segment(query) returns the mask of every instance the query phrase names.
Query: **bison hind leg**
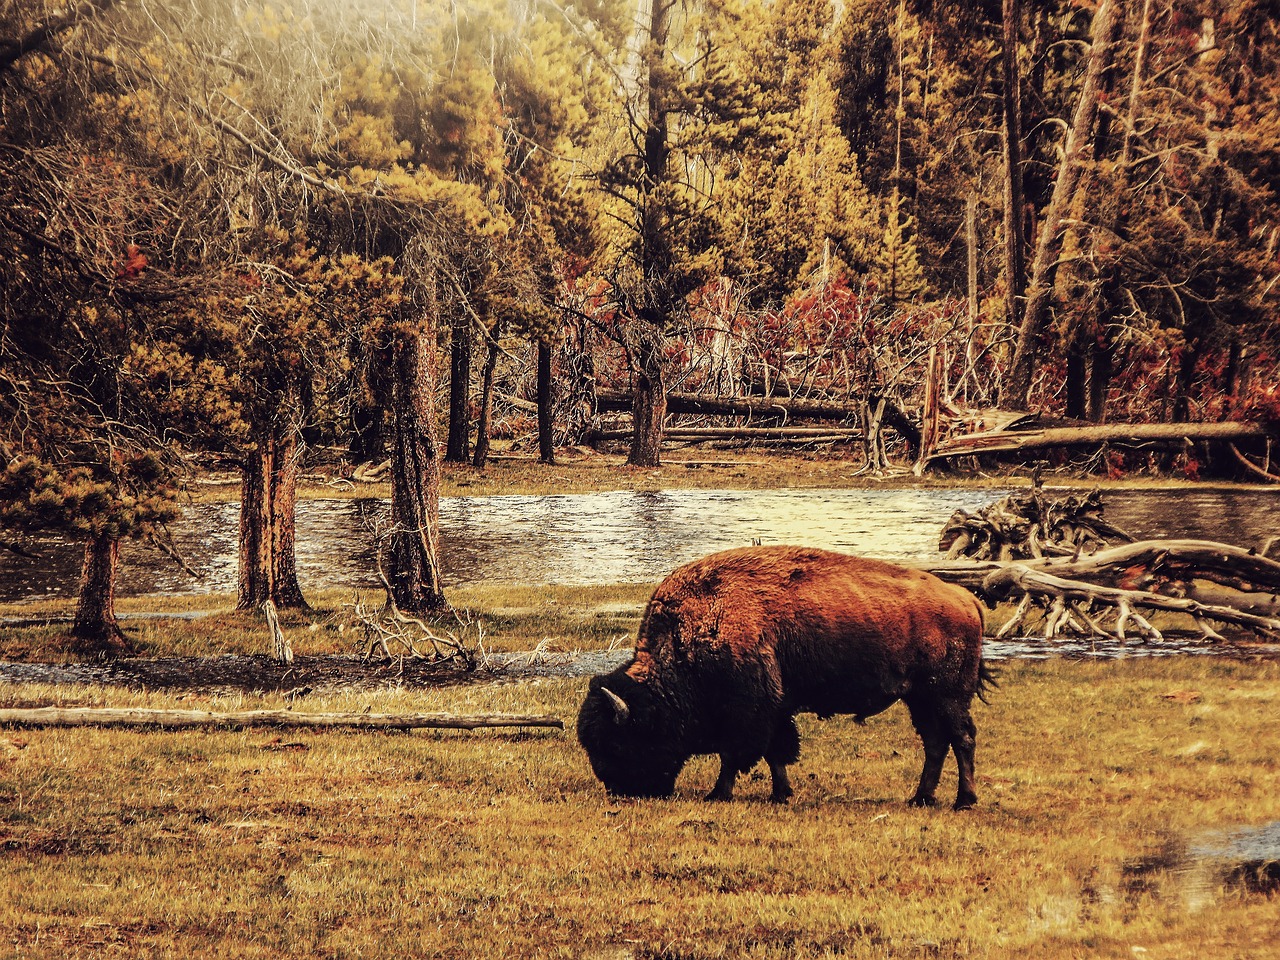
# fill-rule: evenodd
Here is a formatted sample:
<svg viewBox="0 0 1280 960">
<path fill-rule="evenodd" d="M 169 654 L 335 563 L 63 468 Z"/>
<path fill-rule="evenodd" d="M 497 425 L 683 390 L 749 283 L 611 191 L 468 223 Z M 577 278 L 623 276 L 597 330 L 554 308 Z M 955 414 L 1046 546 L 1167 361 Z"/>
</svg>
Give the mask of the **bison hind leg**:
<svg viewBox="0 0 1280 960">
<path fill-rule="evenodd" d="M 919 784 L 915 793 L 909 801 L 910 806 L 929 807 L 936 805 L 935 794 L 950 745 L 950 739 L 933 704 L 922 698 L 907 701 L 913 725 L 923 743 L 925 758 Z"/>
<path fill-rule="evenodd" d="M 934 806 L 937 787 L 948 752 L 955 753 L 958 771 L 958 790 L 954 806 L 956 810 L 966 809 L 976 804 L 974 761 L 976 738 L 976 727 L 972 719 L 967 701 L 955 700 L 933 700 L 924 697 L 907 701 L 913 724 L 923 743 L 925 756 L 920 782 L 916 792 L 909 802 L 914 806 Z"/>
</svg>

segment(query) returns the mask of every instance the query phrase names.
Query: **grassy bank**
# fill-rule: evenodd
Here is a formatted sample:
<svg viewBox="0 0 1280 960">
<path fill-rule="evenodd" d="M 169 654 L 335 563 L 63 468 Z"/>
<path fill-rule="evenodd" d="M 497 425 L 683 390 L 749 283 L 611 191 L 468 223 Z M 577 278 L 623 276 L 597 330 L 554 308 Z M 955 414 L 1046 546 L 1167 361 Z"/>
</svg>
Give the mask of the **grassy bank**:
<svg viewBox="0 0 1280 960">
<path fill-rule="evenodd" d="M 721 450 L 703 446 L 664 451 L 662 467 L 651 468 L 630 467 L 621 453 L 602 454 L 585 447 L 558 451 L 555 465 L 545 465 L 524 454 L 496 456 L 481 470 L 465 464 L 442 464 L 442 496 L 530 495 L 584 493 L 620 490 L 830 488 L 923 487 L 961 488 L 1027 484 L 1031 469 L 1013 464 L 978 471 L 967 465 L 948 470 L 936 469 L 916 478 L 905 463 L 882 475 L 865 472 L 862 454 L 855 449 L 832 449 L 808 451 L 765 449 Z M 1088 473 L 1070 465 L 1046 470 L 1044 477 L 1047 487 L 1095 488 L 1203 488 L 1207 485 L 1174 473 L 1138 472 L 1115 479 Z M 391 488 L 385 478 L 370 482 L 352 479 L 351 470 L 324 466 L 303 474 L 299 495 L 310 498 L 389 497 Z M 190 495 L 201 501 L 237 501 L 240 493 L 238 475 L 226 472 L 203 476 L 191 485 Z M 1222 483 L 1235 489 L 1248 484 Z"/>
<path fill-rule="evenodd" d="M 545 649 L 569 651 L 632 645 L 642 608 L 652 588 L 649 584 L 581 587 L 556 585 L 527 586 L 472 584 L 451 589 L 447 595 L 457 614 L 432 621 L 438 632 L 451 632 L 470 647 L 499 652 Z M 234 611 L 234 597 L 210 595 L 185 597 L 143 597 L 123 599 L 117 605 L 123 628 L 142 656 L 157 657 L 270 653 L 272 643 L 262 614 Z M 296 655 L 363 653 L 365 644 L 352 605 L 356 595 L 348 591 L 328 591 L 313 596 L 314 609 L 308 613 L 283 612 L 282 625 Z M 0 604 L 0 617 L 24 622 L 0 630 L 0 660 L 52 660 L 75 659 L 64 652 L 66 623 L 75 609 L 73 602 L 64 600 L 30 604 Z M 381 591 L 362 591 L 364 606 L 375 610 L 382 602 Z M 52 618 L 55 622 L 40 624 L 41 618 Z"/>
<path fill-rule="evenodd" d="M 992 705 L 978 708 L 980 803 L 974 811 L 914 810 L 903 804 L 918 774 L 919 749 L 901 706 L 859 728 L 847 720 L 803 720 L 804 754 L 795 771 L 797 797 L 786 809 L 767 805 L 767 781 L 748 779 L 734 804 L 708 805 L 697 799 L 715 779 L 711 760 L 691 763 L 672 802 L 611 803 L 593 778 L 571 733 L 414 734 L 222 732 L 0 731 L 0 956 L 257 957 L 530 956 L 645 957 L 1274 957 L 1276 901 L 1211 873 L 1193 889 L 1177 860 L 1204 830 L 1280 820 L 1280 770 L 1273 723 L 1280 706 L 1280 665 L 1183 660 L 1009 665 Z M 573 721 L 585 683 L 551 682 L 306 698 L 294 710 L 551 712 Z M 279 706 L 278 698 L 236 697 L 213 701 L 101 689 L 0 687 L 0 705 Z"/>
</svg>

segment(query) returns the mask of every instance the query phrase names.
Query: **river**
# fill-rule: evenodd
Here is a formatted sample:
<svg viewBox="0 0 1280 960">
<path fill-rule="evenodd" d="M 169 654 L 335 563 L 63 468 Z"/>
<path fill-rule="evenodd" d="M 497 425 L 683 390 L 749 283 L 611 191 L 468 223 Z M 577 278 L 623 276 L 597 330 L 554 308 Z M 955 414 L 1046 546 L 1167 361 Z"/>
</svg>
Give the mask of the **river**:
<svg viewBox="0 0 1280 960">
<path fill-rule="evenodd" d="M 936 558 L 938 531 L 955 509 L 976 510 L 1010 491 L 1005 489 L 884 489 L 695 490 L 443 498 L 441 503 L 442 561 L 446 585 L 480 582 L 523 582 L 580 585 L 621 582 L 654 583 L 678 564 L 713 551 L 760 541 L 765 544 L 802 543 L 891 560 L 918 561 Z M 1254 545 L 1280 532 L 1280 490 L 1186 488 L 1174 490 L 1121 490 L 1105 493 L 1106 517 L 1137 538 L 1184 537 Z M 233 593 L 236 583 L 238 503 L 192 506 L 174 529 L 174 539 L 195 577 L 152 548 L 130 542 L 122 546 L 119 596 Z M 297 565 L 303 591 L 374 586 L 374 552 L 370 522 L 386 512 L 385 500 L 301 500 L 297 518 Z M 0 603 L 75 595 L 81 550 L 55 536 L 33 540 L 35 560 L 0 551 Z"/>
</svg>

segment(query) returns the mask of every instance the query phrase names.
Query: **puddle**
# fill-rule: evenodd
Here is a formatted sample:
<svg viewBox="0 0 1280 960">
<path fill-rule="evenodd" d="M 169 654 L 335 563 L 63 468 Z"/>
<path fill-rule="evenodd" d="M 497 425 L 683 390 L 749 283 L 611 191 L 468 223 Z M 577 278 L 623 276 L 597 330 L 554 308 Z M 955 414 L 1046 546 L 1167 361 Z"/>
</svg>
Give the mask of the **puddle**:
<svg viewBox="0 0 1280 960">
<path fill-rule="evenodd" d="M 1191 912 L 1210 906 L 1224 895 L 1237 894 L 1270 898 L 1280 893 L 1280 820 L 1260 827 L 1214 830 L 1170 841 L 1151 855 L 1126 862 L 1122 867 L 1122 888 L 1126 897 L 1134 899 L 1147 894 L 1163 899 L 1179 900 Z"/>
</svg>

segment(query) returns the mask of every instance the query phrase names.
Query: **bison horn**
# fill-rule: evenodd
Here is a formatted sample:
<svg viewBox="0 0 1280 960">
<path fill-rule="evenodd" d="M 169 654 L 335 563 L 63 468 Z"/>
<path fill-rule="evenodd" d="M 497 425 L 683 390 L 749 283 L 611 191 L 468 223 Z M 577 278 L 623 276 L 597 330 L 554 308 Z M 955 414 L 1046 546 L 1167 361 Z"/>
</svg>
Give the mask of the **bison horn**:
<svg viewBox="0 0 1280 960">
<path fill-rule="evenodd" d="M 625 723 L 630 718 L 630 709 L 626 702 L 617 694 L 608 688 L 601 688 L 603 692 L 609 700 L 615 711 L 615 722 L 619 724 Z"/>
</svg>

